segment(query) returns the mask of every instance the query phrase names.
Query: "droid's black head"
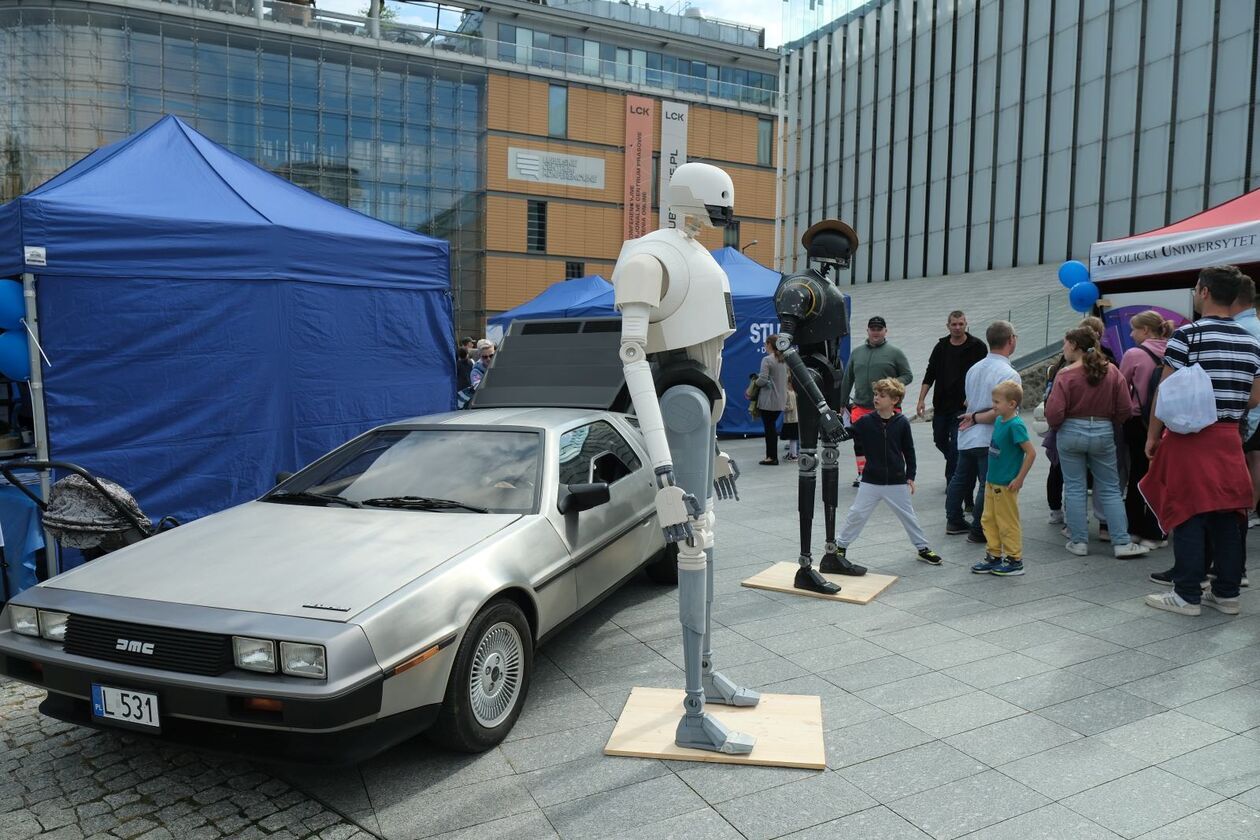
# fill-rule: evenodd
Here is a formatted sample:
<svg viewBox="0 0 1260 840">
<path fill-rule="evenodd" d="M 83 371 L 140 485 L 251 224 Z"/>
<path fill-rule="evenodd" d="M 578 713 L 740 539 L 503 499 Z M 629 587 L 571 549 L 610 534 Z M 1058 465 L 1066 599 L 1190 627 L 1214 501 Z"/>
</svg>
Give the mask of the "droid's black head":
<svg viewBox="0 0 1260 840">
<path fill-rule="evenodd" d="M 821 262 L 835 265 L 839 268 L 848 268 L 859 242 L 856 232 L 847 224 L 837 219 L 826 219 L 816 223 L 804 232 L 801 241 L 806 250 L 809 262 Z"/>
</svg>

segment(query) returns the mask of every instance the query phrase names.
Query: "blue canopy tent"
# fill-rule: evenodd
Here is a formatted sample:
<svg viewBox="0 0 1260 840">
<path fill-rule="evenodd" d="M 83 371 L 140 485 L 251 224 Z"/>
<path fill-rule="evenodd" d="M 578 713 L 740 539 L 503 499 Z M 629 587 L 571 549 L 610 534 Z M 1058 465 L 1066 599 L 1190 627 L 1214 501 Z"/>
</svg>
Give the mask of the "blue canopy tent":
<svg viewBox="0 0 1260 840">
<path fill-rule="evenodd" d="M 755 373 L 759 368 L 766 338 L 777 331 L 779 326 L 772 298 L 782 275 L 762 266 L 730 246 L 713 251 L 714 258 L 728 274 L 737 329 L 724 344 L 722 378 L 727 400 L 726 407 L 717 430 L 723 434 L 762 434 L 761 422 L 748 416 L 748 402 L 744 396 L 749 373 Z M 612 286 L 598 276 L 555 283 L 534 299 L 490 319 L 491 326 L 504 330 L 511 321 L 521 319 L 615 315 Z M 841 345 L 841 359 L 847 362 L 850 347 L 847 337 Z"/>
<path fill-rule="evenodd" d="M 277 470 L 298 468 L 330 448 L 380 422 L 451 408 L 454 384 L 448 245 L 333 204 L 247 162 L 168 115 L 145 131 L 94 152 L 32 192 L 0 208 L 0 276 L 34 275 L 41 344 L 50 364 L 42 366 L 50 457 L 79 464 L 128 488 L 151 516 L 198 517 L 256 496 L 271 486 Z"/>
</svg>

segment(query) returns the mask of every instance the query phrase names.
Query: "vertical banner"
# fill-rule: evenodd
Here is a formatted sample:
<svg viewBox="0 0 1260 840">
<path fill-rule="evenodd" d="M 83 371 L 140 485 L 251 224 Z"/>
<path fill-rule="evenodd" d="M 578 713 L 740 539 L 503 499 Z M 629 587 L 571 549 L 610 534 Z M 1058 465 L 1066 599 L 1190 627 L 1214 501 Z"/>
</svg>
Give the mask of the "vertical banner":
<svg viewBox="0 0 1260 840">
<path fill-rule="evenodd" d="M 687 103 L 666 102 L 661 103 L 661 129 L 659 186 L 657 195 L 660 208 L 660 229 L 677 228 L 678 222 L 668 208 L 668 185 L 674 171 L 687 161 L 687 130 L 689 107 Z"/>
<path fill-rule="evenodd" d="M 626 130 L 625 147 L 624 238 L 628 240 L 642 237 L 650 231 L 650 183 L 652 172 L 653 139 L 652 135 L 653 121 L 652 110 L 655 102 L 648 98 L 630 95 L 626 97 Z"/>
</svg>

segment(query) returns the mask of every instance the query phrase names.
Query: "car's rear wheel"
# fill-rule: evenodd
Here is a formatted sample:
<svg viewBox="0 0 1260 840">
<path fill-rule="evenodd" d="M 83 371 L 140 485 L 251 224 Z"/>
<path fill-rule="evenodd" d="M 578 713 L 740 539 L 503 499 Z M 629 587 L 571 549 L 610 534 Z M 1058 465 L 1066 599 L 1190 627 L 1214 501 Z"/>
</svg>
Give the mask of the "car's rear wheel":
<svg viewBox="0 0 1260 840">
<path fill-rule="evenodd" d="M 645 566 L 645 570 L 650 580 L 654 583 L 662 585 L 676 585 L 678 580 L 677 559 L 679 546 L 675 543 L 670 543 Z"/>
<path fill-rule="evenodd" d="M 471 622 L 455 658 L 442 709 L 428 736 L 444 745 L 463 752 L 481 752 L 501 743 L 515 723 L 524 705 L 532 672 L 533 645 L 528 621 L 518 605 L 508 599 L 491 601 Z"/>
</svg>

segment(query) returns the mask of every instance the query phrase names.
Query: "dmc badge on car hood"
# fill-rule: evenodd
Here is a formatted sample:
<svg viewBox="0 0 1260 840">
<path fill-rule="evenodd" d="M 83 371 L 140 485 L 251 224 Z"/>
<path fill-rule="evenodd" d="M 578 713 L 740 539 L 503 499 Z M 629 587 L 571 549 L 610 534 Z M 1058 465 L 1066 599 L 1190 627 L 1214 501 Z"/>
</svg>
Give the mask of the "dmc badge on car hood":
<svg viewBox="0 0 1260 840">
<path fill-rule="evenodd" d="M 521 518 L 517 515 L 356 509 L 253 502 L 193 522 L 113 553 L 57 577 L 43 585 L 56 588 L 192 605 L 337 620 L 344 620 Z"/>
</svg>

